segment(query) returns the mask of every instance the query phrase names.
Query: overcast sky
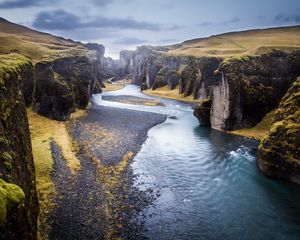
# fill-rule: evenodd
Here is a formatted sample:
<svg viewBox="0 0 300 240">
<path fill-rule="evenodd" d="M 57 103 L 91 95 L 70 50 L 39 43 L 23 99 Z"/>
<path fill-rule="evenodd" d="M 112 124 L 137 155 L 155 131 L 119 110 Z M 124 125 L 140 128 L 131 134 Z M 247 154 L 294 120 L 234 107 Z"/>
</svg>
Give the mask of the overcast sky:
<svg viewBox="0 0 300 240">
<path fill-rule="evenodd" d="M 104 44 L 106 48 L 106 55 L 117 59 L 119 51 L 125 49 L 134 49 L 140 45 L 164 45 L 181 42 L 188 39 L 203 37 L 224 32 L 258 28 L 293 25 L 300 25 L 300 0 L 217 0 L 100 0 L 0 0 L 0 16 L 14 22 L 42 31 L 84 42 L 96 42 Z"/>
</svg>

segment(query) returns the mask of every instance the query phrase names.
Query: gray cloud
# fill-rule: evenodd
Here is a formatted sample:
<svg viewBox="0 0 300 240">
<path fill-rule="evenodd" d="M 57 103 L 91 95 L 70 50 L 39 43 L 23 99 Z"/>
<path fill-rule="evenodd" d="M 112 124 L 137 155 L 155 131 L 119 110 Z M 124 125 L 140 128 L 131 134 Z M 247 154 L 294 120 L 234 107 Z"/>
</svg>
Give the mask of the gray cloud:
<svg viewBox="0 0 300 240">
<path fill-rule="evenodd" d="M 180 29 L 183 27 L 179 25 L 174 25 L 165 29 L 167 30 L 171 30 L 171 31 Z"/>
<path fill-rule="evenodd" d="M 212 22 L 210 21 L 202 22 L 198 24 L 195 25 L 199 27 L 204 27 L 214 25 L 229 25 L 233 23 L 237 23 L 241 21 L 240 17 L 234 17 L 234 18 L 220 22 Z"/>
<path fill-rule="evenodd" d="M 225 25 L 233 23 L 236 23 L 241 21 L 240 17 L 236 17 L 232 18 L 232 19 L 221 22 L 220 21 L 220 25 Z"/>
<path fill-rule="evenodd" d="M 202 22 L 198 24 L 196 25 L 200 27 L 209 26 L 213 24 L 214 23 L 210 22 Z"/>
<path fill-rule="evenodd" d="M 86 22 L 82 21 L 79 16 L 75 15 L 76 14 L 69 13 L 63 10 L 57 10 L 53 11 L 44 11 L 39 13 L 33 23 L 33 26 L 40 29 L 49 30 L 68 30 L 84 28 L 92 28 L 90 27 L 99 28 L 108 28 L 131 29 L 141 30 L 160 31 L 162 27 L 158 24 L 149 22 L 142 21 L 138 21 L 132 18 L 116 18 L 96 17 Z"/>
<path fill-rule="evenodd" d="M 118 39 L 113 42 L 117 44 L 132 45 L 139 44 L 143 44 L 147 42 L 147 40 L 143 40 L 138 38 L 132 37 L 125 37 Z"/>
<path fill-rule="evenodd" d="M 115 0 L 93 0 L 93 3 L 98 6 L 101 6 L 102 7 L 107 5 L 113 2 Z"/>
<path fill-rule="evenodd" d="M 163 39 L 158 42 L 165 43 L 174 43 L 175 41 L 175 43 L 179 42 L 179 40 L 174 38 L 169 38 L 171 39 Z"/>
<path fill-rule="evenodd" d="M 2 1 L 0 0 L 0 8 L 6 9 L 17 8 L 25 8 L 33 6 L 38 6 L 42 5 L 44 1 L 32 0 L 20 0 L 6 1 Z"/>
<path fill-rule="evenodd" d="M 300 23 L 300 14 L 287 15 L 279 14 L 275 16 L 275 20 L 281 23 Z"/>
</svg>

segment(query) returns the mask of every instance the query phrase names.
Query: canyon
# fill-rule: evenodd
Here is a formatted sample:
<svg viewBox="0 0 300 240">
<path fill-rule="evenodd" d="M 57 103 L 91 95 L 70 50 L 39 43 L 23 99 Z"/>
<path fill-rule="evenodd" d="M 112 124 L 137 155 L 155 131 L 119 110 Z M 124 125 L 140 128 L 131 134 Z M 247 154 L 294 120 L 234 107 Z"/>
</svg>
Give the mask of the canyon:
<svg viewBox="0 0 300 240">
<path fill-rule="evenodd" d="M 120 59 L 116 61 L 104 57 L 105 49 L 103 45 L 93 43 L 85 44 L 38 32 L 0 18 L 0 110 L 0 154 L 0 228 L 1 232 L 0 239 L 36 239 L 39 208 L 32 146 L 26 107 L 36 113 L 52 120 L 67 121 L 76 110 L 87 108 L 93 94 L 101 93 L 106 80 L 130 79 L 143 91 L 154 94 L 160 90 L 164 93 L 173 92 L 176 98 L 194 103 L 194 114 L 199 120 L 199 124 L 224 132 L 254 127 L 262 121 L 269 112 L 275 112 L 260 144 L 258 162 L 259 169 L 267 176 L 287 180 L 300 184 L 300 97 L 299 93 L 300 59 L 300 26 L 293 27 L 246 31 L 212 36 L 208 38 L 190 40 L 182 43 L 169 46 L 140 46 L 135 51 L 125 50 L 120 53 Z M 260 35 L 264 40 L 258 44 L 256 40 Z M 277 40 L 276 45 L 272 45 L 275 36 Z"/>
</svg>

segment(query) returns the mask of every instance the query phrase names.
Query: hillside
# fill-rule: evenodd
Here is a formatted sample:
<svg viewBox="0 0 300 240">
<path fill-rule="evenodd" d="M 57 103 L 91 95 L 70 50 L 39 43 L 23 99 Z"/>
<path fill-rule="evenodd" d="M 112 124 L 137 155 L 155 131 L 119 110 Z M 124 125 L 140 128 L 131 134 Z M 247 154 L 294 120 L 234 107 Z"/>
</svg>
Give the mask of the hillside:
<svg viewBox="0 0 300 240">
<path fill-rule="evenodd" d="M 81 54 L 88 51 L 81 43 L 75 42 L 71 40 L 68 40 L 48 34 L 36 31 L 31 29 L 8 21 L 0 17 L 0 54 L 15 53 L 31 58 L 34 62 L 48 57 L 54 58 L 60 56 L 65 56 L 77 54 Z"/>
<path fill-rule="evenodd" d="M 265 53 L 273 49 L 284 50 L 291 50 L 300 49 L 300 26 L 293 26 L 291 27 L 287 27 L 264 29 L 251 30 L 238 32 L 233 32 L 217 35 L 213 35 L 207 38 L 192 39 L 176 45 L 169 47 L 168 54 L 174 55 L 207 56 L 222 56 L 224 57 L 234 55 L 255 55 Z"/>
</svg>

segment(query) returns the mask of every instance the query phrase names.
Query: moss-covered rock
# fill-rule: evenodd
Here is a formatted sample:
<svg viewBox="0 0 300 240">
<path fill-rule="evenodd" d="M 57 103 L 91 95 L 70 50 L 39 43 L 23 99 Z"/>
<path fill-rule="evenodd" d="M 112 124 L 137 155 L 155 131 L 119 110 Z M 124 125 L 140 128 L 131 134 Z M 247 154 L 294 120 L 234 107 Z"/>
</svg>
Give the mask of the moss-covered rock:
<svg viewBox="0 0 300 240">
<path fill-rule="evenodd" d="M 259 159 L 258 164 L 260 169 L 265 175 L 281 179 L 287 179 L 300 185 L 300 79 L 299 77 L 282 99 L 274 116 L 274 122 L 269 131 L 262 140 L 259 146 Z"/>
<path fill-rule="evenodd" d="M 37 217 L 39 208 L 37 199 L 35 183 L 35 170 L 33 162 L 30 137 L 24 99 L 23 90 L 22 92 L 24 82 L 28 77 L 27 73 L 32 71 L 32 66 L 31 62 L 28 58 L 14 54 L 1 55 L 0 62 L 0 155 L 0 174 L 1 202 L 1 212 L 5 211 L 3 207 L 5 204 L 7 212 L 5 221 L 0 228 L 0 239 L 36 239 Z M 23 204 L 16 207 L 7 208 L 12 203 L 18 203 L 21 198 Z M 25 198 L 19 188 L 14 185 L 9 185 L 9 183 L 17 184 L 25 194 Z"/>
<path fill-rule="evenodd" d="M 14 214 L 15 210 L 17 213 L 18 209 L 18 206 L 24 201 L 25 197 L 25 195 L 22 189 L 18 186 L 14 184 L 8 183 L 1 179 L 0 180 L 0 226 L 2 226 L 6 224 L 6 218 L 8 213 L 13 212 L 10 214 Z"/>
</svg>

